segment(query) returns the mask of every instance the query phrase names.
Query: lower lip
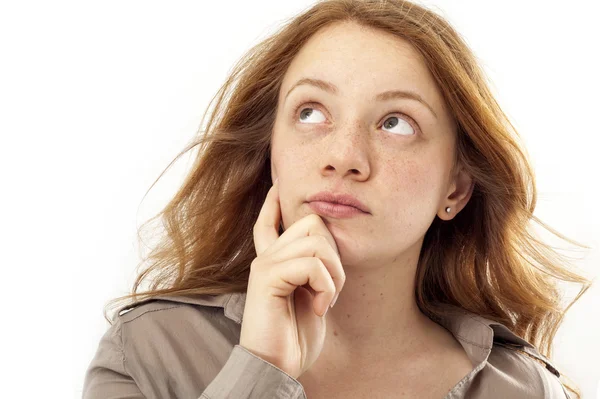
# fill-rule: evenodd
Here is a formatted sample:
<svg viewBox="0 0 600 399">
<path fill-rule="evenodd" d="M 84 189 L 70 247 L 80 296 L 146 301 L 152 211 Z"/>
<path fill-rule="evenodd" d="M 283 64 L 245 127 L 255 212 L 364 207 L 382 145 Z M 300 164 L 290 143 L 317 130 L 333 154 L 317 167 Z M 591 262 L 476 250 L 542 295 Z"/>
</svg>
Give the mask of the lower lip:
<svg viewBox="0 0 600 399">
<path fill-rule="evenodd" d="M 344 205 L 321 201 L 314 201 L 308 203 L 310 207 L 320 215 L 332 217 L 337 218 L 348 218 L 360 215 L 363 215 L 367 213 L 357 208 L 350 206 Z"/>
</svg>

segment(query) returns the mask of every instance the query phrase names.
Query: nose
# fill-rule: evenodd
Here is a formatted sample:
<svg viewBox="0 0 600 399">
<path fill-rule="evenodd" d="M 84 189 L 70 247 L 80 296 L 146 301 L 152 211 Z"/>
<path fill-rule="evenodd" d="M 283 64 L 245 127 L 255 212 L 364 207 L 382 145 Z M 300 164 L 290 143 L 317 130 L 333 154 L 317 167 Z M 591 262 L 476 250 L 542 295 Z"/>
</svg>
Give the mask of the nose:
<svg viewBox="0 0 600 399">
<path fill-rule="evenodd" d="M 344 177 L 349 174 L 354 178 L 359 180 L 363 180 L 367 179 L 370 173 L 370 166 L 369 162 L 371 147 L 368 130 L 359 122 L 354 122 L 352 125 L 338 128 L 329 133 L 329 141 L 326 149 L 322 152 L 324 161 L 323 173 L 337 173 Z"/>
</svg>

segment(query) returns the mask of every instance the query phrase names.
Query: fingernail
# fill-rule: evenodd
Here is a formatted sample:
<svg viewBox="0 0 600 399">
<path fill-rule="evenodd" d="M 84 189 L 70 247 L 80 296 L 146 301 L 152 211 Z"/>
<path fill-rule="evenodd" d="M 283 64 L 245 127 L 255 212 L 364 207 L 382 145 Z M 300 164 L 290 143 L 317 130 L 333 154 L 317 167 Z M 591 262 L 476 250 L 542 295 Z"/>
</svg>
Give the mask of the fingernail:
<svg viewBox="0 0 600 399">
<path fill-rule="evenodd" d="M 336 302 L 339 296 L 339 292 L 337 293 L 336 293 L 330 305 L 330 308 L 332 308 Z"/>
</svg>

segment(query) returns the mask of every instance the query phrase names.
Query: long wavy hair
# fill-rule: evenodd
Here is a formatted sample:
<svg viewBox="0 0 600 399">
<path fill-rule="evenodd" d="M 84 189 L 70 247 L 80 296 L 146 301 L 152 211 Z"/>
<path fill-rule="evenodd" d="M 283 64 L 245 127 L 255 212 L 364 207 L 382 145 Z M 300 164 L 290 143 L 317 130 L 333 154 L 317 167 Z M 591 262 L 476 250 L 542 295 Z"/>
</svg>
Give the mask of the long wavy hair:
<svg viewBox="0 0 600 399">
<path fill-rule="evenodd" d="M 163 209 L 139 228 L 138 234 L 155 220 L 163 221 L 156 245 L 137 267 L 147 266 L 137 276 L 130 294 L 109 301 L 103 315 L 112 324 L 106 312 L 110 305 L 126 300 L 132 303 L 159 295 L 219 294 L 246 291 L 251 263 L 256 256 L 253 240 L 253 227 L 271 184 L 270 143 L 277 107 L 278 94 L 284 73 L 303 44 L 319 29 L 336 22 L 352 22 L 393 34 L 410 43 L 421 53 L 458 125 L 456 166 L 463 166 L 475 182 L 472 196 L 464 209 L 448 222 L 436 217 L 425 235 L 416 272 L 415 296 L 422 313 L 434 318 L 440 315 L 435 303 L 450 303 L 503 324 L 536 347 L 546 357 L 551 358 L 552 342 L 566 312 L 590 286 L 592 281 L 575 271 L 567 259 L 537 237 L 532 229 L 533 221 L 575 246 L 591 249 L 558 233 L 533 215 L 537 198 L 534 172 L 516 131 L 491 94 L 484 74 L 466 43 L 447 21 L 432 11 L 408 1 L 390 0 L 332 0 L 318 2 L 289 20 L 273 34 L 250 49 L 237 63 L 203 114 L 201 127 L 209 113 L 208 123 L 165 169 L 151 186 L 148 192 L 179 157 L 197 147 L 198 152 L 181 188 Z M 558 281 L 580 283 L 582 288 L 570 304 L 563 309 Z M 137 292 L 145 280 L 151 283 L 148 290 Z M 580 399 L 579 388 L 565 384 Z"/>
</svg>

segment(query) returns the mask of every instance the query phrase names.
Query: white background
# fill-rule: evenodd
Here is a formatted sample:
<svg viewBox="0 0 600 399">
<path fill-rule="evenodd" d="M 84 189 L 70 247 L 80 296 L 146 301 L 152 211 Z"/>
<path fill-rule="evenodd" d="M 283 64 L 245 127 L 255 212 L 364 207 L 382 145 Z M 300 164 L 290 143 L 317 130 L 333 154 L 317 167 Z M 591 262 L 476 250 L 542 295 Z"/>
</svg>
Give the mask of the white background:
<svg viewBox="0 0 600 399">
<path fill-rule="evenodd" d="M 107 300 L 129 292 L 138 260 L 137 227 L 166 203 L 179 184 L 190 159 L 185 156 L 159 182 L 142 203 L 142 198 L 159 174 L 196 133 L 205 107 L 241 55 L 286 19 L 313 3 L 309 1 L 192 1 L 0 2 L 0 156 L 2 227 L 1 246 L 3 272 L 2 367 L 4 397 L 80 397 L 84 374 L 108 325 L 101 314 Z M 592 247 L 593 251 L 568 253 L 579 258 L 575 263 L 591 277 L 599 275 L 600 214 L 598 201 L 600 80 L 598 2 L 577 0 L 567 2 L 506 0 L 499 2 L 437 0 L 424 2 L 448 18 L 467 40 L 488 73 L 499 102 L 521 134 L 534 163 L 540 195 L 536 215 L 566 235 Z M 554 342 L 554 360 L 559 369 L 578 383 L 586 398 L 599 397 L 600 315 L 600 289 L 597 284 L 570 310 Z M 570 245 L 555 239 L 554 244 L 567 249 Z M 566 288 L 572 295 L 578 287 Z"/>
</svg>

